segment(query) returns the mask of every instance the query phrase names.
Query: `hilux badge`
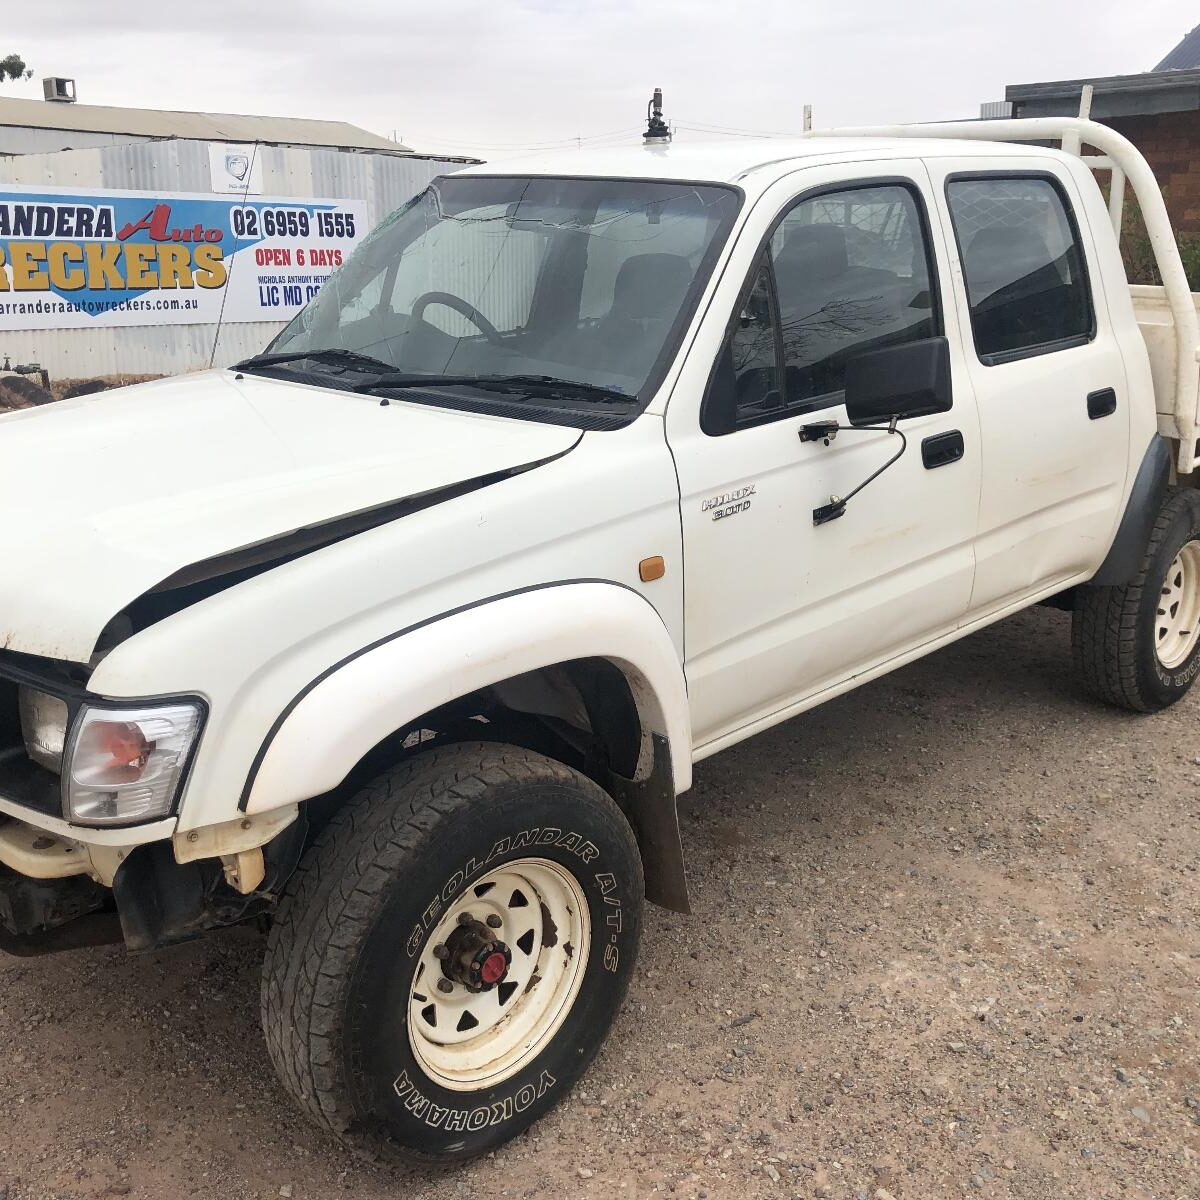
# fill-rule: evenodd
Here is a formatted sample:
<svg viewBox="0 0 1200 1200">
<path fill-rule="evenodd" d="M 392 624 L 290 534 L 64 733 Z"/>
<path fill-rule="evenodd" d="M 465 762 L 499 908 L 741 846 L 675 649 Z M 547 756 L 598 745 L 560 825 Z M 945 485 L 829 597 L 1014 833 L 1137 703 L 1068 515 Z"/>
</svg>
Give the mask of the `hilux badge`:
<svg viewBox="0 0 1200 1200">
<path fill-rule="evenodd" d="M 732 491 L 705 499 L 702 503 L 701 509 L 702 513 L 711 513 L 713 522 L 747 511 L 751 505 L 750 497 L 756 494 L 756 484 L 749 484 Z"/>
</svg>

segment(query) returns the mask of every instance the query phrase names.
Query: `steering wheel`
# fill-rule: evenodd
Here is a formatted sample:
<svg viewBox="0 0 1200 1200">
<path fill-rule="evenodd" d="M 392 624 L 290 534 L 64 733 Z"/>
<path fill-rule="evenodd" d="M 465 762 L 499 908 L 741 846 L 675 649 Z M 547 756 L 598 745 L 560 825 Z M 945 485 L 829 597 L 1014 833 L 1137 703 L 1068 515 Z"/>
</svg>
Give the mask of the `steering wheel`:
<svg viewBox="0 0 1200 1200">
<path fill-rule="evenodd" d="M 439 304 L 450 308 L 457 312 L 478 328 L 490 343 L 502 345 L 503 341 L 499 332 L 495 327 L 474 305 L 450 293 L 439 291 L 431 291 L 421 295 L 414 301 L 411 311 L 412 320 L 423 320 L 426 308 L 432 304 Z"/>
</svg>

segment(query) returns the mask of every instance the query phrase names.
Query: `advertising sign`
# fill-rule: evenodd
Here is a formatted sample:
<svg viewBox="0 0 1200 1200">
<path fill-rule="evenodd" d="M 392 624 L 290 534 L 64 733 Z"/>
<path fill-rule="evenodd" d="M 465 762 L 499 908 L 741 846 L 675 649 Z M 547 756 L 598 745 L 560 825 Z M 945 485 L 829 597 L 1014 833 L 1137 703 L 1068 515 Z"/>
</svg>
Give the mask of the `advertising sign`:
<svg viewBox="0 0 1200 1200">
<path fill-rule="evenodd" d="M 0 331 L 287 320 L 306 304 L 366 233 L 364 205 L 356 201 L 111 191 L 97 193 L 0 185 Z"/>
</svg>

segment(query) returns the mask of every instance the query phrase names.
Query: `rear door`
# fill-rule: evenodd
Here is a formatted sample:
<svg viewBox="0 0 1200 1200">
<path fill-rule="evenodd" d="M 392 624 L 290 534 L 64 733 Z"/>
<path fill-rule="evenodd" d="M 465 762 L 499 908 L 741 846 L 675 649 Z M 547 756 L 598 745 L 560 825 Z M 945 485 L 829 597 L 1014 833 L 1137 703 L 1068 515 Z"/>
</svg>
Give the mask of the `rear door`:
<svg viewBox="0 0 1200 1200">
<path fill-rule="evenodd" d="M 1124 364 L 1099 285 L 1101 276 L 1089 227 L 1075 215 L 1082 209 L 1074 179 L 1059 163 L 1045 157 L 936 159 L 928 163 L 955 263 L 952 277 L 969 374 L 978 400 L 982 455 L 981 503 L 972 616 L 980 617 L 1013 607 L 1095 571 L 1111 542 L 1128 466 L 1129 411 Z"/>
</svg>

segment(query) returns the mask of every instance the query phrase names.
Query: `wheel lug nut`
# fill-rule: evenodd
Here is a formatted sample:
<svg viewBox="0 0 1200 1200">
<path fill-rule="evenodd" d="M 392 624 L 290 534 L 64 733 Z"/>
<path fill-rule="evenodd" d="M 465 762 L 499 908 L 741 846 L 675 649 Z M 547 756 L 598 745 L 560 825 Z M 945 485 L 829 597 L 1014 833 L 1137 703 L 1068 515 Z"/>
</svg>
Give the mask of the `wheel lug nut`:
<svg viewBox="0 0 1200 1200">
<path fill-rule="evenodd" d="M 486 924 L 493 929 L 498 929 L 503 925 L 502 918 L 498 915 L 494 914 L 488 916 L 486 920 Z"/>
<path fill-rule="evenodd" d="M 445 961 L 449 956 L 449 952 L 447 948 L 444 944 L 436 944 L 433 949 L 434 958 Z"/>
<path fill-rule="evenodd" d="M 438 990 L 447 994 L 453 991 L 453 983 L 447 979 L 442 979 L 437 982 Z"/>
<path fill-rule="evenodd" d="M 472 923 L 473 919 L 472 915 L 468 912 L 462 912 L 458 918 L 458 923 L 461 925 L 466 925 Z"/>
</svg>

